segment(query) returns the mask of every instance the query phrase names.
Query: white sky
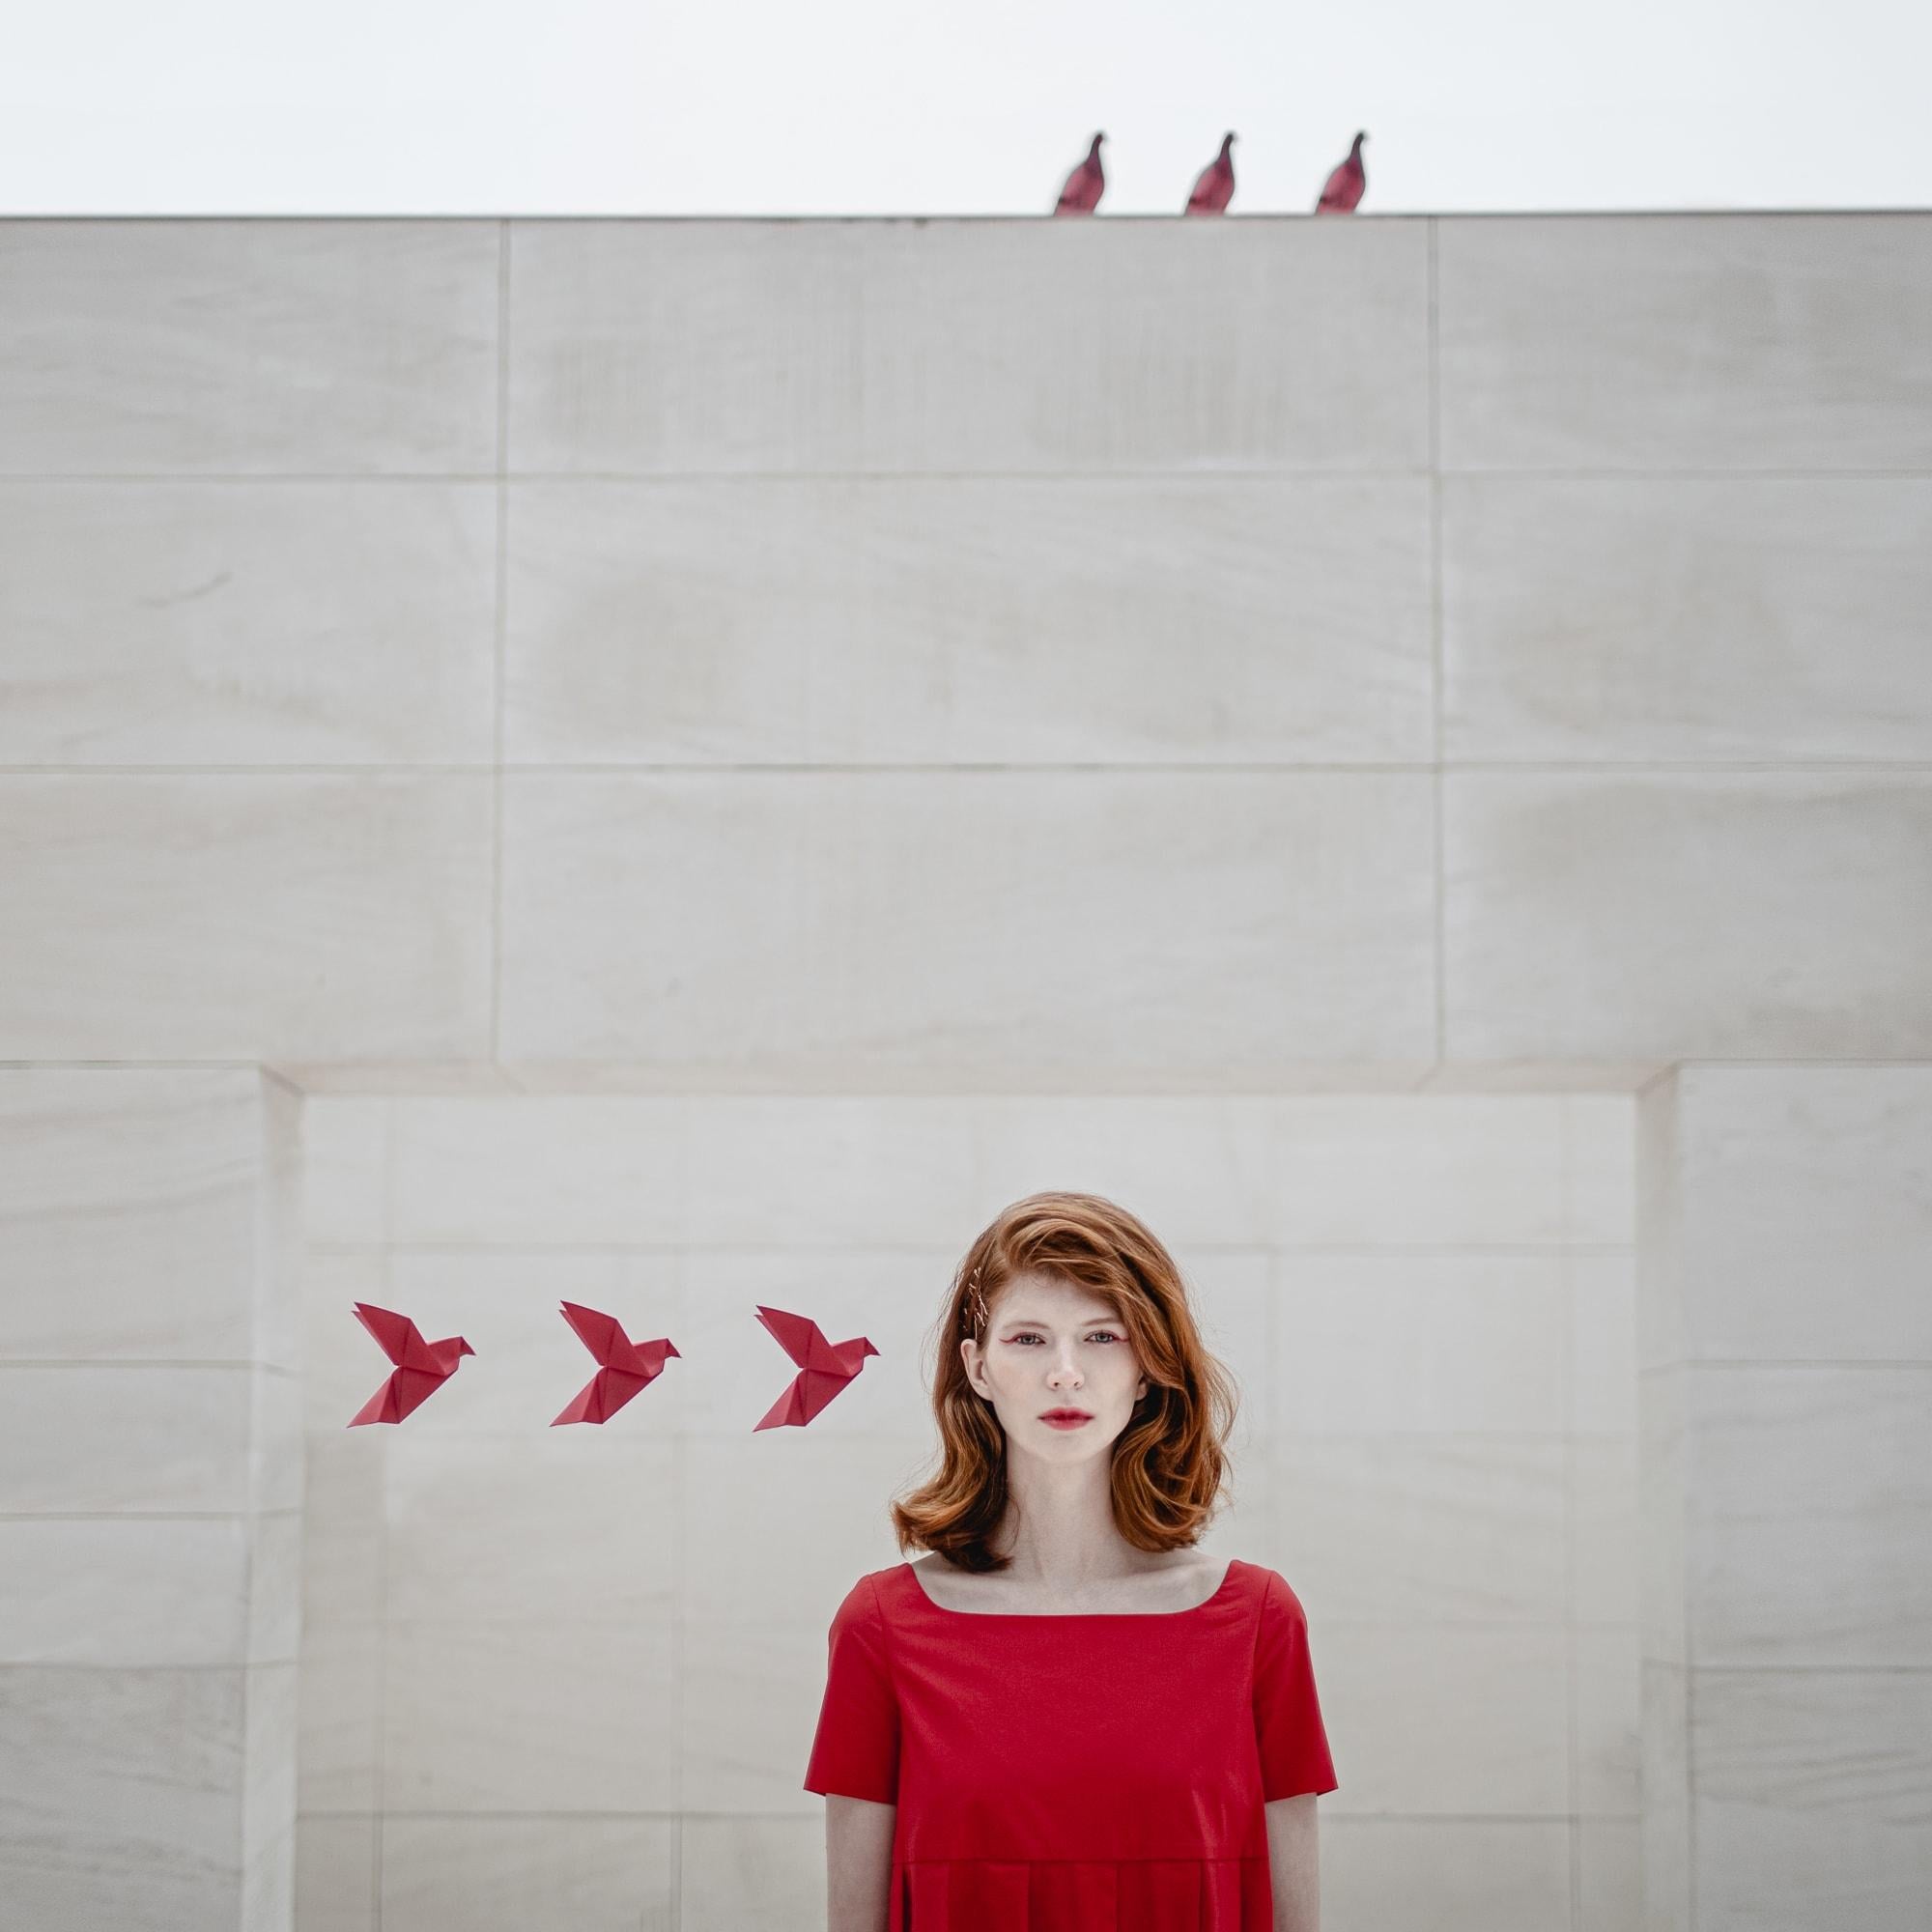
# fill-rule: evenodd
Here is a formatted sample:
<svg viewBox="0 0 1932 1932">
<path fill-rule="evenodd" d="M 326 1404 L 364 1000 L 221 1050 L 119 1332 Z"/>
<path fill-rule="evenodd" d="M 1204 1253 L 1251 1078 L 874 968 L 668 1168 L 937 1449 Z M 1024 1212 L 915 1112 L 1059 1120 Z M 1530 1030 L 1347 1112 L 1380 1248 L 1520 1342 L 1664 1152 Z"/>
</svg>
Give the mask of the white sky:
<svg viewBox="0 0 1932 1932">
<path fill-rule="evenodd" d="M 1176 213 L 1226 128 L 1236 130 L 1235 212 L 1306 212 L 1357 127 L 1369 129 L 1365 212 L 1932 207 L 1932 8 L 1888 0 L 1362 0 L 1298 8 L 1254 0 L 5 0 L 0 56 L 0 214 L 1045 213 L 1095 128 L 1107 130 L 1104 213 Z"/>
</svg>

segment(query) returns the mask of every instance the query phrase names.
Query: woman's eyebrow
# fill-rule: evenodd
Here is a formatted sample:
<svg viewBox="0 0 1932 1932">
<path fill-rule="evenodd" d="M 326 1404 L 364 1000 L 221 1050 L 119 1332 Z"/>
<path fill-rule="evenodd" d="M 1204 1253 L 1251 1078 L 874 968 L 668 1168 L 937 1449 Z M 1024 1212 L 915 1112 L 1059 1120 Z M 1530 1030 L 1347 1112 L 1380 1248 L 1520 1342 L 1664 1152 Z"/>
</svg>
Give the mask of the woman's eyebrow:
<svg viewBox="0 0 1932 1932">
<path fill-rule="evenodd" d="M 1032 1326 L 1051 1329 L 1052 1323 L 1040 1318 L 1013 1317 L 999 1325 L 1004 1330 Z M 1070 1324 L 1077 1327 L 1120 1326 L 1119 1319 L 1110 1313 L 1092 1318 Z"/>
</svg>

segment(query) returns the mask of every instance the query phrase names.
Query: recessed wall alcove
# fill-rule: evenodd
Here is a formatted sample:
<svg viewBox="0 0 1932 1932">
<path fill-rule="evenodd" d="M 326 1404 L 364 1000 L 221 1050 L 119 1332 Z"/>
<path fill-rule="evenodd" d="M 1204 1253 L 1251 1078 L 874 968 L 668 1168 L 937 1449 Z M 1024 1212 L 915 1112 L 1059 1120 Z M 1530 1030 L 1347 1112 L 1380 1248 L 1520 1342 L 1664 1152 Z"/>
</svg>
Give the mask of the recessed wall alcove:
<svg viewBox="0 0 1932 1932">
<path fill-rule="evenodd" d="M 594 1918 L 781 1925 L 821 1883 L 823 1802 L 799 1789 L 824 1678 L 824 1625 L 855 1577 L 897 1559 L 884 1506 L 929 1454 L 932 1332 L 957 1254 L 996 1207 L 1042 1184 L 1089 1187 L 1134 1206 L 1180 1256 L 1212 1344 L 1242 1385 L 1232 1500 L 1207 1547 L 1282 1570 L 1309 1605 L 1330 1730 L 1353 1769 L 1324 1806 L 1326 1884 L 1338 1910 L 1417 1923 L 1443 1874 L 1508 1922 L 1615 1924 L 1637 1922 L 1639 1690 L 1631 1094 L 1340 1093 L 1276 1096 L 311 1096 L 305 1109 L 306 1512 L 299 1839 L 303 1906 L 340 1924 L 377 1896 L 405 1923 L 530 1922 L 566 1883 Z M 479 1354 L 399 1430 L 344 1430 L 383 1368 L 348 1307 L 357 1299 L 409 1310 L 431 1334 L 464 1333 Z M 548 1427 L 588 1372 L 559 1298 L 605 1308 L 681 1350 L 663 1378 L 603 1430 Z M 809 1311 L 837 1338 L 865 1333 L 883 1352 L 807 1430 L 752 1433 L 792 1371 L 752 1313 L 755 1302 Z M 1067 1685 L 1072 1706 L 1107 1687 Z"/>
</svg>

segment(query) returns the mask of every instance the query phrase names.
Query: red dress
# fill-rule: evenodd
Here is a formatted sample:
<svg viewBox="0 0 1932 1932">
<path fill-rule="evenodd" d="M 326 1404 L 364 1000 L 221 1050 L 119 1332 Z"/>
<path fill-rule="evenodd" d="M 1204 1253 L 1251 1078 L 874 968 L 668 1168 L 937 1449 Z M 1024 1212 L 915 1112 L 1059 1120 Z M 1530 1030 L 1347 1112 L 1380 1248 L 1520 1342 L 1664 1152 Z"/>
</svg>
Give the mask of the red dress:
<svg viewBox="0 0 1932 1932">
<path fill-rule="evenodd" d="M 1211 1599 L 1183 1612 L 1038 1614 L 960 1612 L 935 1605 L 907 1562 L 861 1577 L 830 1625 L 828 1680 L 803 1788 L 896 1804 L 888 1932 L 1271 1932 L 1273 1904 L 1264 1803 L 1288 1796 L 1338 1789 L 1317 1698 L 1304 1611 L 1279 1573 L 1236 1559 Z"/>
</svg>

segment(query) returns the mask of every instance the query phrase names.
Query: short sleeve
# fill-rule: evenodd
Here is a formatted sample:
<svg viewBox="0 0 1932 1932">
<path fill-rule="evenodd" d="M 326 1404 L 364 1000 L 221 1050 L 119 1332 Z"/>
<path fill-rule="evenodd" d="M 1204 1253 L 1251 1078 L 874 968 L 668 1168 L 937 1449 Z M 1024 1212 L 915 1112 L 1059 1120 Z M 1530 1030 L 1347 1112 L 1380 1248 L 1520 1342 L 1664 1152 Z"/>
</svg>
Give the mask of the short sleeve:
<svg viewBox="0 0 1932 1932">
<path fill-rule="evenodd" d="M 836 1612 L 829 1633 L 827 1680 L 803 1788 L 822 1795 L 838 1794 L 888 1804 L 897 1803 L 900 1728 L 897 1701 L 889 1664 L 886 1629 L 874 1578 L 867 1576 L 855 1584 Z"/>
<path fill-rule="evenodd" d="M 1319 1704 L 1303 1606 L 1286 1580 L 1271 1569 L 1266 1576 L 1256 1638 L 1252 1702 L 1264 1803 L 1310 1792 L 1321 1794 L 1338 1788 Z"/>
</svg>

